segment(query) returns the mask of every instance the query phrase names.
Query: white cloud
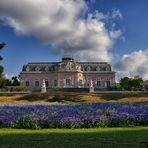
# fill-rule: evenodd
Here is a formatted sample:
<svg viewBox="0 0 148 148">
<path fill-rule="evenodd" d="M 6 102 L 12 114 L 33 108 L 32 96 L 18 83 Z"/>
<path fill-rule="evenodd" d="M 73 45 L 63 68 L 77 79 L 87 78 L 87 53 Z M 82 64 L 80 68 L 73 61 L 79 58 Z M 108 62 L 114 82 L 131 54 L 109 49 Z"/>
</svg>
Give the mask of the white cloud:
<svg viewBox="0 0 148 148">
<path fill-rule="evenodd" d="M 111 61 L 111 54 L 108 50 L 112 47 L 114 39 L 119 37 L 121 34 L 121 30 L 112 30 L 111 34 L 108 29 L 107 29 L 103 20 L 107 19 L 107 15 L 97 11 L 93 14 L 86 14 L 85 20 L 82 16 L 83 13 L 87 11 L 87 6 L 85 0 L 52 0 L 54 1 L 48 0 L 14 0 L 12 1 L 8 0 L 0 0 L 0 19 L 2 20 L 14 29 L 17 34 L 34 36 L 44 43 L 48 43 L 52 45 L 54 53 L 58 53 L 63 54 L 68 53 L 72 53 L 75 55 L 79 55 L 79 58 L 83 60 L 83 59 L 87 60 L 87 59 L 100 61 Z M 122 18 L 122 15 L 120 11 L 115 8 L 112 13 L 112 18 Z"/>
<path fill-rule="evenodd" d="M 0 19 L 13 28 L 17 34 L 24 35 L 29 35 L 34 36 L 42 42 L 45 43 L 51 44 L 53 49 L 52 51 L 55 53 L 66 54 L 72 53 L 79 59 L 83 61 L 112 61 L 112 54 L 108 51 L 113 45 L 115 39 L 119 38 L 122 34 L 122 30 L 116 30 L 116 24 L 113 20 L 123 18 L 122 14 L 119 9 L 115 9 L 111 12 L 106 14 L 96 11 L 92 15 L 91 13 L 87 14 L 87 3 L 83 0 L 20 0 L 0 0 Z M 115 66 L 115 70 L 119 71 L 120 77 L 126 75 L 130 76 L 139 75 L 148 80 L 148 50 L 141 51 L 140 50 L 123 56 Z M 110 31 L 106 26 L 106 22 L 108 21 L 112 22 Z"/>
<path fill-rule="evenodd" d="M 116 18 L 121 19 L 123 18 L 123 16 L 120 10 L 119 9 L 115 9 L 114 7 L 112 14 L 112 18 Z"/>
<path fill-rule="evenodd" d="M 117 38 L 121 36 L 122 34 L 121 30 L 118 30 L 114 31 L 110 31 L 110 36 L 113 38 Z"/>
<path fill-rule="evenodd" d="M 123 55 L 123 56 L 115 66 L 116 71 L 118 71 L 118 77 L 128 76 L 133 77 L 136 75 L 138 75 L 145 79 L 148 79 L 148 50 L 138 50 L 140 51 L 135 51 L 129 54 Z"/>
<path fill-rule="evenodd" d="M 10 74 L 6 74 L 4 75 L 6 79 L 10 79 L 11 81 L 11 78 L 15 75 Z"/>
<path fill-rule="evenodd" d="M 99 51 L 94 51 L 93 50 L 91 51 L 92 50 L 88 51 L 83 50 L 85 51 L 79 51 L 75 54 L 75 58 L 76 56 L 78 60 L 81 59 L 81 61 L 89 61 L 93 62 L 98 61 L 106 61 L 107 58 L 109 62 L 110 60 L 111 62 L 112 56 L 113 55 L 105 50 Z"/>
</svg>

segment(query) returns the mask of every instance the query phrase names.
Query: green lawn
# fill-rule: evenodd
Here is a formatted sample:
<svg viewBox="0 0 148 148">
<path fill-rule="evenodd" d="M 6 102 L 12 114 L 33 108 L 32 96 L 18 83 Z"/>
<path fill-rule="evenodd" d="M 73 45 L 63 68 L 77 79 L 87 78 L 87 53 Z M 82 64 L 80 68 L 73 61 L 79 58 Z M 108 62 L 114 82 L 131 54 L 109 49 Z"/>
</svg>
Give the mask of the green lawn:
<svg viewBox="0 0 148 148">
<path fill-rule="evenodd" d="M 133 92 L 125 93 L 103 93 L 97 93 L 79 92 L 68 92 L 56 91 L 52 91 L 44 94 L 40 93 L 22 94 L 17 93 L 11 94 L 8 93 L 0 94 L 0 104 L 7 104 L 11 103 L 15 104 L 22 103 L 20 104 L 28 103 L 26 104 L 35 103 L 52 103 L 56 102 L 61 103 L 77 103 L 84 102 L 88 103 L 107 102 L 132 102 L 130 103 L 137 102 L 148 102 L 148 94 L 147 92 L 137 93 L 131 93 Z"/>
<path fill-rule="evenodd" d="M 40 148 L 48 147 L 55 148 L 89 148 L 87 147 L 94 148 L 115 148 L 113 147 L 120 148 L 148 148 L 148 127 L 134 127 L 132 128 L 105 128 L 83 129 L 50 129 L 34 130 L 12 129 L 0 129 L 0 148 L 27 148 L 31 147 L 31 148 L 35 147 Z"/>
</svg>

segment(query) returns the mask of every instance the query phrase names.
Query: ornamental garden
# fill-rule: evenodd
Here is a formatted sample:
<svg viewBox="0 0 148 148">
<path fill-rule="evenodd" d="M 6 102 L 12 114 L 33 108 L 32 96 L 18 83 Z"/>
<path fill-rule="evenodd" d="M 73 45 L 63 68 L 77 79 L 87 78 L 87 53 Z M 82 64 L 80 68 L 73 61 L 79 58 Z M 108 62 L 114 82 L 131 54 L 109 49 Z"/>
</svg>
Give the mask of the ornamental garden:
<svg viewBox="0 0 148 148">
<path fill-rule="evenodd" d="M 1 105 L 0 108 L 0 127 L 23 128 L 31 129 L 50 128 L 79 128 L 102 127 L 115 127 L 140 126 L 144 126 L 148 125 L 148 104 L 146 103 L 81 103 L 79 104 L 71 104 L 45 105 L 41 104 L 31 105 Z"/>
<path fill-rule="evenodd" d="M 123 142 L 119 147 L 147 147 L 148 105 L 147 80 L 146 82 L 139 77 L 131 78 L 125 77 L 121 79 L 119 83 L 115 83 L 115 72 L 111 71 L 111 66 L 107 63 L 74 63 L 73 59 L 64 58 L 61 63 L 31 63 L 23 66 L 20 82 L 17 77 L 13 77 L 10 79 L 6 79 L 3 74 L 3 66 L 0 67 L 0 141 L 0 147 L 35 147 L 35 143 L 40 147 L 49 147 L 49 142 L 51 147 L 69 147 L 72 145 L 75 147 L 103 147 L 108 146 L 112 147 Z M 0 47 L 1 50 L 6 44 L 3 43 Z M 58 75 L 54 74 L 58 71 Z M 98 91 L 105 91 L 103 92 L 95 92 Z M 133 138 L 136 134 L 137 137 Z M 135 142 L 132 141 L 136 138 Z M 58 90 L 59 87 L 62 90 Z M 106 89 L 109 92 L 105 92 Z M 39 91 L 37 92 L 31 92 L 33 91 Z"/>
</svg>

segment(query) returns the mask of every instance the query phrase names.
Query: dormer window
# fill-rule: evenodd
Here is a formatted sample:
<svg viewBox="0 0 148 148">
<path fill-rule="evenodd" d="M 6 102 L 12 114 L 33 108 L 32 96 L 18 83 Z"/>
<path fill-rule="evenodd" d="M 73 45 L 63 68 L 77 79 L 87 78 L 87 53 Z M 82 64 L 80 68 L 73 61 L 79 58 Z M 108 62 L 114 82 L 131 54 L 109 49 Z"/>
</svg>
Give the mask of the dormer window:
<svg viewBox="0 0 148 148">
<path fill-rule="evenodd" d="M 30 71 L 30 67 L 28 65 L 26 68 L 27 73 L 28 72 Z"/>
<path fill-rule="evenodd" d="M 45 68 L 46 73 L 47 72 L 49 71 L 49 67 L 47 65 Z"/>
<path fill-rule="evenodd" d="M 106 71 L 110 71 L 110 67 L 108 65 L 106 68 Z"/>
<path fill-rule="evenodd" d="M 36 71 L 40 71 L 40 67 L 38 65 L 35 69 Z"/>
<path fill-rule="evenodd" d="M 96 69 L 96 71 L 100 71 L 100 67 L 98 66 Z"/>
<path fill-rule="evenodd" d="M 55 68 L 51 67 L 51 71 L 54 71 L 54 69 Z"/>
<path fill-rule="evenodd" d="M 87 68 L 87 71 L 91 71 L 91 67 L 89 65 Z"/>
<path fill-rule="evenodd" d="M 106 71 L 106 67 L 101 67 L 101 71 Z"/>
<path fill-rule="evenodd" d="M 58 69 L 58 67 L 56 66 L 54 68 L 56 72 Z"/>
</svg>

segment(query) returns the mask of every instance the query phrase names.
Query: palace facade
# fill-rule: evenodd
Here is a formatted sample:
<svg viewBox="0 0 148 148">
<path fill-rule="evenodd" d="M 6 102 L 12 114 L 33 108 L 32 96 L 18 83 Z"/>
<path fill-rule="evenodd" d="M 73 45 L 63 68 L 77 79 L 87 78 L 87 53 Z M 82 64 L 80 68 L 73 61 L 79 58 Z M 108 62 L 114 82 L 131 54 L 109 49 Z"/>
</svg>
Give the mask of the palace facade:
<svg viewBox="0 0 148 148">
<path fill-rule="evenodd" d="M 32 90 L 40 90 L 43 80 L 45 80 L 46 86 L 48 88 L 89 88 L 91 80 L 93 83 L 94 88 L 98 88 L 102 89 L 114 86 L 115 82 L 115 73 L 116 72 L 112 71 L 111 65 L 105 62 L 77 62 L 71 57 L 63 57 L 61 61 L 59 62 L 36 63 L 29 63 L 23 66 L 22 70 L 20 74 L 20 81 L 22 86 L 27 86 Z"/>
</svg>

